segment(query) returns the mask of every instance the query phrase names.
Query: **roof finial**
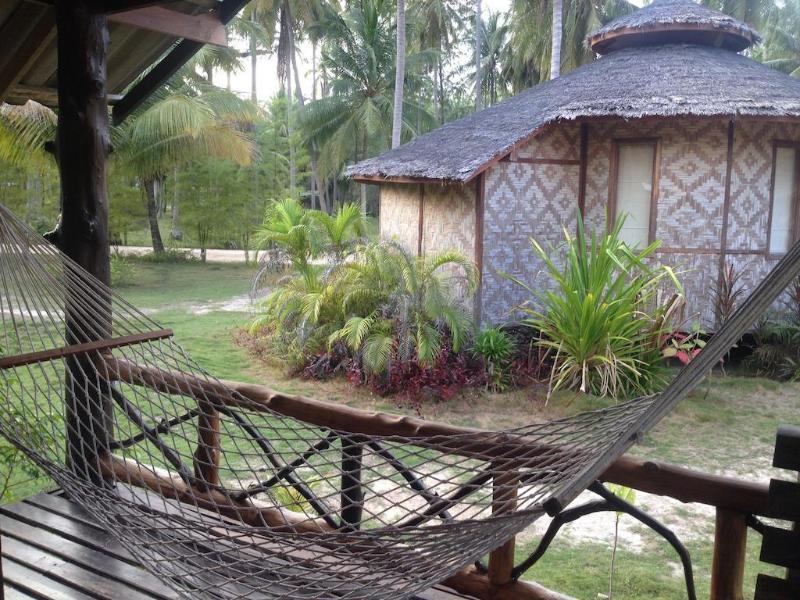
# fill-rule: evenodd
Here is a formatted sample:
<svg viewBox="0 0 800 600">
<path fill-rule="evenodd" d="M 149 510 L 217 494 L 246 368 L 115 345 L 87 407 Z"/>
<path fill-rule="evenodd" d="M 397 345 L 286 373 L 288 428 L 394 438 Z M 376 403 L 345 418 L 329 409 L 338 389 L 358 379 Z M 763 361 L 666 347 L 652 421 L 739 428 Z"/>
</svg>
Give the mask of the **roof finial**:
<svg viewBox="0 0 800 600">
<path fill-rule="evenodd" d="M 654 0 L 651 4 L 619 18 L 600 28 L 588 36 L 587 43 L 592 50 L 600 54 L 631 46 L 658 45 L 677 43 L 688 43 L 720 47 L 738 52 L 760 42 L 761 38 L 755 30 L 748 25 L 730 16 L 699 4 L 692 0 Z"/>
</svg>

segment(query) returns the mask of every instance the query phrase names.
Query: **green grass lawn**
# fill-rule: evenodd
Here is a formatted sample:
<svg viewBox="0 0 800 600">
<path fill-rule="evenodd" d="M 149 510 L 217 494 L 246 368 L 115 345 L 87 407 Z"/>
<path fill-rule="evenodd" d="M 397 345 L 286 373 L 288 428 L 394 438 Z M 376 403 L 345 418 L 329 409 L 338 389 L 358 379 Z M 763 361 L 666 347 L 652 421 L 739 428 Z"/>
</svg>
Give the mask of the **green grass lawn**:
<svg viewBox="0 0 800 600">
<path fill-rule="evenodd" d="M 288 377 L 279 366 L 256 358 L 235 342 L 234 334 L 250 320 L 246 305 L 241 311 L 220 310 L 227 301 L 247 295 L 254 267 L 231 264 L 155 264 L 137 261 L 133 284 L 117 291 L 163 326 L 173 328 L 176 340 L 207 371 L 220 378 L 261 383 L 286 392 L 302 394 L 367 409 L 411 413 L 388 398 L 377 397 L 364 388 L 354 388 L 342 379 L 318 382 Z M 735 374 L 713 374 L 712 379 L 676 408 L 633 452 L 640 456 L 689 466 L 703 471 L 718 472 L 765 481 L 770 475 L 769 466 L 775 431 L 780 423 L 798 423 L 800 384 L 786 384 Z M 463 393 L 450 402 L 422 407 L 425 417 L 461 424 L 496 429 L 561 416 L 597 406 L 596 399 L 561 393 L 544 406 L 541 390 L 531 389 L 499 394 Z M 544 558 L 526 576 L 582 600 L 596 600 L 598 593 L 607 593 L 613 531 L 613 526 L 600 539 L 582 540 L 568 533 L 558 536 Z M 685 599 L 678 561 L 671 548 L 655 534 L 638 527 L 645 547 L 634 550 L 621 543 L 618 551 L 614 590 L 614 599 Z M 687 544 L 693 558 L 699 597 L 706 597 L 713 540 L 713 515 L 698 515 L 694 505 L 678 505 L 667 514 L 667 525 L 697 532 Z M 749 536 L 746 589 L 751 595 L 755 573 L 769 571 L 758 562 L 759 537 Z M 519 560 L 531 552 L 537 540 L 524 535 L 518 545 Z M 647 510 L 652 509 L 653 498 L 640 496 L 636 503 Z"/>
</svg>

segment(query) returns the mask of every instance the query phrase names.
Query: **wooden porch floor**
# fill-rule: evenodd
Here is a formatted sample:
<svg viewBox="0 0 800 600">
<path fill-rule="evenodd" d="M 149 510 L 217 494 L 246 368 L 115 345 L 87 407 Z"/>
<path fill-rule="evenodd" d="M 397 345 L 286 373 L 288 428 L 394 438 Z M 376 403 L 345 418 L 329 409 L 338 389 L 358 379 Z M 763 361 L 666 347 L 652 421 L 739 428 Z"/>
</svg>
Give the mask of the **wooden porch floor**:
<svg viewBox="0 0 800 600">
<path fill-rule="evenodd" d="M 2 537 L 2 564 L 5 600 L 27 599 L 68 600 L 170 600 L 178 598 L 176 593 L 148 572 L 106 531 L 96 524 L 82 508 L 59 493 L 37 495 L 17 503 L 0 507 L 0 533 Z M 466 597 L 438 586 L 421 595 L 415 600 L 458 600 Z"/>
</svg>

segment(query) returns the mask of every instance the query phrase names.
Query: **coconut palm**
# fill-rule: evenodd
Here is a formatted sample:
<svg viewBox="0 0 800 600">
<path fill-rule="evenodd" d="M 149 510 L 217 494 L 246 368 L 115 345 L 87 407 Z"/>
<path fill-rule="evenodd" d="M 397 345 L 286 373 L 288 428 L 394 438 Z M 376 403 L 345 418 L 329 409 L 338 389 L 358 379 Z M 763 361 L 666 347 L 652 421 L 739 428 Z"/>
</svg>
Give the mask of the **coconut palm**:
<svg viewBox="0 0 800 600">
<path fill-rule="evenodd" d="M 508 51 L 507 41 L 508 27 L 505 22 L 505 17 L 499 13 L 490 13 L 482 24 L 481 70 L 481 105 L 494 105 L 508 91 L 508 87 L 505 72 L 506 55 Z M 467 81 L 473 80 L 477 71 L 467 64 L 462 70 L 467 72 Z"/>
<path fill-rule="evenodd" d="M 409 5 L 410 20 L 416 25 L 417 43 L 420 49 L 433 49 L 436 53 L 435 72 L 434 77 L 435 81 L 438 124 L 443 124 L 445 120 L 445 72 L 444 65 L 446 56 L 452 49 L 457 36 L 458 29 L 463 27 L 464 23 L 455 0 L 416 0 Z"/>
<path fill-rule="evenodd" d="M 157 190 L 168 174 L 178 166 L 211 157 L 230 160 L 243 165 L 249 164 L 254 152 L 253 142 L 238 128 L 239 124 L 252 121 L 256 114 L 254 106 L 221 89 L 208 87 L 192 89 L 186 86 L 183 91 L 156 99 L 117 129 L 114 134 L 115 157 L 139 182 L 146 198 L 153 249 L 158 253 L 165 251 L 157 217 Z"/>
<path fill-rule="evenodd" d="M 552 16 L 551 37 L 552 41 L 551 46 L 550 79 L 554 79 L 558 77 L 560 73 L 561 57 L 561 50 L 563 30 L 562 19 L 562 0 L 552 0 Z"/>
<path fill-rule="evenodd" d="M 396 53 L 395 78 L 392 127 L 392 136 L 391 147 L 395 148 L 400 145 L 401 137 L 404 90 L 405 66 L 406 51 L 405 0 L 396 0 L 397 4 L 396 27 Z"/>
<path fill-rule="evenodd" d="M 481 0 L 476 0 L 475 19 L 474 27 L 475 33 L 474 47 L 475 67 L 475 111 L 482 109 L 482 72 L 481 49 L 483 45 L 482 38 L 483 29 L 482 8 L 482 4 Z"/>
<path fill-rule="evenodd" d="M 557 63 L 559 73 L 569 71 L 594 59 L 594 54 L 584 45 L 584 39 L 589 33 L 603 24 L 638 8 L 626 0 L 513 0 L 510 15 L 510 47 L 514 52 L 508 52 L 507 72 L 514 90 L 518 91 L 550 78 Z M 562 26 L 560 34 L 554 35 L 553 23 L 559 16 L 554 2 L 561 5 Z"/>
<path fill-rule="evenodd" d="M 320 150 L 318 168 L 322 177 L 336 176 L 347 161 L 364 158 L 388 147 L 391 137 L 393 104 L 395 38 L 392 34 L 392 12 L 387 0 L 366 0 L 352 6 L 340 16 L 332 17 L 327 27 L 329 33 L 322 47 L 321 67 L 329 78 L 329 93 L 318 100 L 307 104 L 301 115 L 300 124 L 307 142 L 315 142 Z M 433 120 L 430 114 L 415 102 L 403 98 L 403 135 L 410 135 L 414 130 L 414 125 L 408 121 L 407 115 L 417 115 L 423 126 L 431 125 Z M 412 53 L 407 56 L 408 74 L 416 72 L 418 66 L 430 58 L 428 53 Z M 407 76 L 406 85 L 414 87 L 416 83 Z"/>
<path fill-rule="evenodd" d="M 800 4 L 796 1 L 785 3 L 781 6 L 773 6 L 771 11 L 762 17 L 764 24 L 762 28 L 765 37 L 763 45 L 756 49 L 756 57 L 772 67 L 795 77 L 800 77 L 800 42 L 797 32 L 800 27 Z"/>
</svg>

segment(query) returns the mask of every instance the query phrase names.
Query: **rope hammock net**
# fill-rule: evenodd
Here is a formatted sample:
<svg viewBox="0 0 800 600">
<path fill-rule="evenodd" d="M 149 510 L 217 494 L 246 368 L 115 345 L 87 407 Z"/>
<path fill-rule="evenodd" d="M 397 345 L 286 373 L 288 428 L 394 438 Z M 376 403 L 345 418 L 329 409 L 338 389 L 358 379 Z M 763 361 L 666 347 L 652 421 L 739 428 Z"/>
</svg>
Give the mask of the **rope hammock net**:
<svg viewBox="0 0 800 600">
<path fill-rule="evenodd" d="M 794 247 L 720 331 L 663 393 L 570 418 L 497 432 L 455 430 L 417 436 L 375 435 L 315 426 L 272 410 L 267 402 L 253 400 L 204 372 L 160 326 L 103 285 L 0 205 L 0 316 L 4 328 L 0 342 L 0 433 L 29 457 L 149 569 L 185 597 L 268 599 L 404 599 L 431 587 L 484 556 L 547 512 L 556 513 L 590 485 L 606 468 L 687 394 L 800 272 L 800 247 Z"/>
</svg>

